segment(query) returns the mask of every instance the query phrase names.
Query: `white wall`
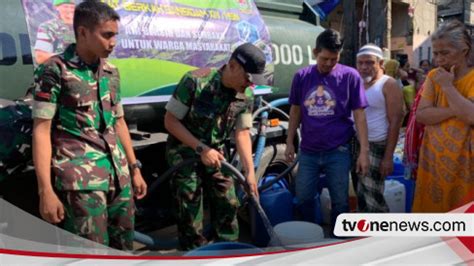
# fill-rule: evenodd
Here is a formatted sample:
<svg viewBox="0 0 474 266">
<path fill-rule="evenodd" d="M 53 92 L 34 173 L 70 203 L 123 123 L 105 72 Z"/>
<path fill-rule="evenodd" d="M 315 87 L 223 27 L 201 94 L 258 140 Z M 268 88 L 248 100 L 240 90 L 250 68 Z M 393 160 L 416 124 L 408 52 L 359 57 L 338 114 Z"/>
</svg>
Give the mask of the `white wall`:
<svg viewBox="0 0 474 266">
<path fill-rule="evenodd" d="M 414 66 L 418 66 L 420 60 L 425 59 L 431 59 L 431 56 L 427 56 L 430 49 L 431 51 L 431 44 L 430 35 L 435 31 L 437 22 L 437 6 L 429 1 L 421 1 L 417 0 L 414 4 L 415 9 L 414 18 L 413 54 L 411 64 Z"/>
</svg>

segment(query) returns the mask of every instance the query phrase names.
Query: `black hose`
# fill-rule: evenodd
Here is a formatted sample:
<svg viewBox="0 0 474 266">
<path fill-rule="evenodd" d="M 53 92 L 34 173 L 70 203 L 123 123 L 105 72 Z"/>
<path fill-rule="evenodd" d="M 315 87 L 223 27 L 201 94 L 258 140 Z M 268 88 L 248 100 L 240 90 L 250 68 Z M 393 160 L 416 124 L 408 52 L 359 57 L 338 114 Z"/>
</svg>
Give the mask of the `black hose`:
<svg viewBox="0 0 474 266">
<path fill-rule="evenodd" d="M 197 162 L 200 162 L 200 158 L 195 157 L 197 158 L 193 158 L 187 159 L 180 163 L 170 168 L 164 173 L 148 187 L 148 194 L 153 193 L 154 190 L 161 184 L 169 179 L 177 170 L 181 168 Z M 222 161 L 222 165 L 226 166 L 229 170 L 235 174 L 240 173 L 234 166 L 229 163 L 225 161 Z M 237 181 L 242 182 L 246 183 L 244 177 L 242 176 L 243 180 L 239 180 Z"/>
<path fill-rule="evenodd" d="M 257 189 L 261 192 L 267 189 L 276 183 L 290 172 L 292 171 L 298 162 L 297 158 L 287 169 L 278 175 L 276 177 L 265 183 Z"/>
<path fill-rule="evenodd" d="M 222 166 L 225 167 L 232 172 L 233 178 L 237 180 L 244 189 L 245 193 L 249 196 L 257 211 L 261 217 L 268 234 L 275 245 L 282 246 L 280 239 L 278 237 L 274 231 L 272 226 L 266 214 L 260 204 L 255 194 L 251 192 L 250 186 L 247 183 L 245 178 L 240 171 L 236 169 L 233 165 L 225 161 L 221 161 Z M 159 185 L 165 181 L 174 174 L 177 170 L 181 168 L 200 161 L 200 158 L 190 158 L 192 159 L 187 159 L 180 163 L 174 166 L 169 169 L 161 176 L 149 186 L 148 193 L 152 193 Z"/>
<path fill-rule="evenodd" d="M 146 194 L 151 194 L 158 186 L 169 179 L 178 169 L 188 165 L 196 162 L 200 160 L 199 158 L 190 158 L 192 159 L 187 159 L 180 163 L 170 168 L 164 173 L 148 187 L 148 193 Z"/>
</svg>

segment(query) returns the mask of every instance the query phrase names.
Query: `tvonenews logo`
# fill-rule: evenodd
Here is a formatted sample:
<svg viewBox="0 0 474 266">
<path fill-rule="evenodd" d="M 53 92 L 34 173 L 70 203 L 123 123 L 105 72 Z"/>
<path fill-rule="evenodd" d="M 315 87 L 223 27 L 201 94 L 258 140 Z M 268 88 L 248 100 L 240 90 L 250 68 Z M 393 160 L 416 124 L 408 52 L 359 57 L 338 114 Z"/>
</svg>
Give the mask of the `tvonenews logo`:
<svg viewBox="0 0 474 266">
<path fill-rule="evenodd" d="M 348 214 L 342 214 L 338 216 L 334 232 L 338 236 L 474 236 L 474 214 L 414 214 L 396 213 L 398 214 L 387 213 L 379 214 L 352 213 Z"/>
</svg>

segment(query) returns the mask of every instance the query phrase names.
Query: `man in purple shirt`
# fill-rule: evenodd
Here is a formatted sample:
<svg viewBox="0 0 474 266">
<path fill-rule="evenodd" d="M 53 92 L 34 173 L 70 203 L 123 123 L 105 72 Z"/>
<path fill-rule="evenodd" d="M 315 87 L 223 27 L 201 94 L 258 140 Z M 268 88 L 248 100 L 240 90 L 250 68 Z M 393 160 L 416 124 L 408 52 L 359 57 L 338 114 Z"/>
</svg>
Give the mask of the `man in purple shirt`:
<svg viewBox="0 0 474 266">
<path fill-rule="evenodd" d="M 286 157 L 288 161 L 293 161 L 295 154 L 294 139 L 297 129 L 301 122 L 301 141 L 299 155 L 299 166 L 296 181 L 296 192 L 297 206 L 305 220 L 315 222 L 315 213 L 314 206 L 320 174 L 325 173 L 330 194 L 332 208 L 331 219 L 333 226 L 338 215 L 349 211 L 348 197 L 349 177 L 351 166 L 351 153 L 350 142 L 355 134 L 353 121 L 350 114 L 353 113 L 356 128 L 358 133 L 362 151 L 357 160 L 356 171 L 367 174 L 369 163 L 368 155 L 367 124 L 364 109 L 367 105 L 362 79 L 356 70 L 338 63 L 342 47 L 342 43 L 339 32 L 329 29 L 319 35 L 316 41 L 316 48 L 312 51 L 318 63 L 301 69 L 295 74 L 293 81 L 289 99 L 291 105 L 289 127 L 287 139 Z"/>
</svg>

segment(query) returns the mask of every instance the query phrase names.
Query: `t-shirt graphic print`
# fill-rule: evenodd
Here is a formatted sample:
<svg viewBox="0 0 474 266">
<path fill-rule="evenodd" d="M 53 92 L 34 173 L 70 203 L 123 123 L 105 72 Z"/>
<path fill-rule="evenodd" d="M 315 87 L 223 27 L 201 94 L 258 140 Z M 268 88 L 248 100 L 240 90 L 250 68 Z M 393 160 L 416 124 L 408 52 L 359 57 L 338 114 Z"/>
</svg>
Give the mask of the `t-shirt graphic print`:
<svg viewBox="0 0 474 266">
<path fill-rule="evenodd" d="M 323 85 L 319 85 L 313 89 L 308 91 L 307 95 L 305 96 L 304 105 L 308 113 L 308 116 L 320 117 L 323 116 L 331 116 L 335 114 L 335 110 L 336 103 L 333 91 L 329 88 Z"/>
</svg>

